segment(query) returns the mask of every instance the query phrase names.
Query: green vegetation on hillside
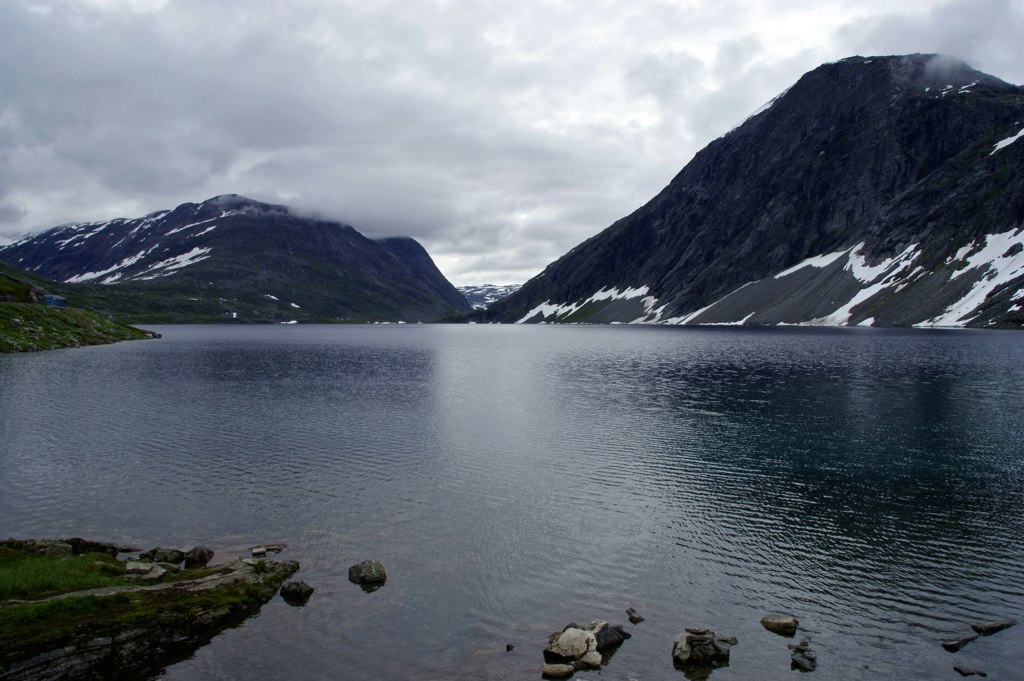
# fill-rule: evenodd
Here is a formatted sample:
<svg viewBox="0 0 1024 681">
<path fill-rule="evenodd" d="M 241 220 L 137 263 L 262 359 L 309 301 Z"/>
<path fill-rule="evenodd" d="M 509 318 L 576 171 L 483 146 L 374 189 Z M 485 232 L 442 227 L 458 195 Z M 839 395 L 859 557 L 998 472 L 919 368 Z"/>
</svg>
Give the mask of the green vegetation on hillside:
<svg viewBox="0 0 1024 681">
<path fill-rule="evenodd" d="M 35 303 L 0 303 L 0 352 L 22 352 L 111 343 L 124 340 L 142 339 L 149 336 L 146 332 L 109 321 L 92 312 L 79 309 L 58 309 Z"/>
<path fill-rule="evenodd" d="M 66 285 L 56 284 L 0 263 L 0 352 L 22 352 L 111 343 L 123 340 L 143 339 L 149 336 L 146 332 L 111 321 L 96 313 L 85 309 L 71 308 L 51 308 L 41 303 L 46 292 L 64 296 Z M 83 305 L 80 301 L 69 299 L 69 305 Z"/>
</svg>

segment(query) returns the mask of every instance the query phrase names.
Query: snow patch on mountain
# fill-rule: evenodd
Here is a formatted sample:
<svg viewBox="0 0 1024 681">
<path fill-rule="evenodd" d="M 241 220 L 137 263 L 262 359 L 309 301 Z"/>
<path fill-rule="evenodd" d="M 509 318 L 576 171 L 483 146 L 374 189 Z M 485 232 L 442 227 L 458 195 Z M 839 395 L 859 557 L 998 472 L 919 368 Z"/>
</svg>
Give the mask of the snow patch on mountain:
<svg viewBox="0 0 1024 681">
<path fill-rule="evenodd" d="M 962 298 L 945 309 L 941 314 L 916 326 L 962 326 L 967 324 L 976 316 L 975 312 L 995 290 L 1019 277 L 1024 276 L 1024 227 L 1002 233 L 986 235 L 984 247 L 968 256 L 965 266 L 951 273 L 950 280 L 955 279 L 972 270 L 984 268 L 985 273 Z"/>
<path fill-rule="evenodd" d="M 806 267 L 823 268 L 850 252 L 849 248 L 848 250 L 816 256 L 808 258 L 796 265 L 774 275 L 773 279 L 779 279 L 789 275 Z"/>
<path fill-rule="evenodd" d="M 658 299 L 647 295 L 650 289 L 646 285 L 635 288 L 629 287 L 621 291 L 615 288 L 603 288 L 586 299 L 571 303 L 557 303 L 553 304 L 549 301 L 540 304 L 514 323 L 520 324 L 525 323 L 539 314 L 545 320 L 549 317 L 567 317 L 588 304 L 602 301 L 625 300 L 636 298 L 644 298 L 643 303 L 647 313 L 651 313 Z"/>
<path fill-rule="evenodd" d="M 178 270 L 202 261 L 210 257 L 211 248 L 205 248 L 197 247 L 187 252 L 161 261 L 149 267 L 139 275 L 132 278 L 136 280 L 149 280 L 169 275 Z"/>
<path fill-rule="evenodd" d="M 989 156 L 994 155 L 994 154 L 1012 144 L 1024 136 L 1024 127 L 1019 132 L 1014 135 L 997 142 Z"/>
<path fill-rule="evenodd" d="M 845 270 L 850 272 L 862 283 L 871 284 L 857 292 L 852 299 L 829 315 L 808 321 L 808 325 L 824 325 L 837 326 L 848 325 L 854 308 L 888 288 L 900 285 L 905 281 L 899 276 L 908 270 L 920 253 L 917 249 L 918 244 L 910 245 L 898 256 L 886 260 L 875 266 L 867 266 L 865 258 L 858 253 L 864 244 L 860 244 L 852 251 Z"/>
</svg>

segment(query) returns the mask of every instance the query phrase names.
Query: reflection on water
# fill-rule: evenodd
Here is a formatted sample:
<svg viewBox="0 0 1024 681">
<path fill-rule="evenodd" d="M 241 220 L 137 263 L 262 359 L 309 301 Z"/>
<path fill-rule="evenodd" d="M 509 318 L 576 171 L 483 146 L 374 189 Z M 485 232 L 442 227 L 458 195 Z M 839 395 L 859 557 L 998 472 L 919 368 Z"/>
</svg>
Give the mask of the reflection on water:
<svg viewBox="0 0 1024 681">
<path fill-rule="evenodd" d="M 935 639 L 964 634 L 970 621 L 1024 616 L 1023 347 L 1018 334 L 926 331 L 685 329 L 594 327 L 300 327 L 164 327 L 164 340 L 0 358 L 0 536 L 90 536 L 153 545 L 211 544 L 225 556 L 259 541 L 284 541 L 317 591 L 306 608 L 290 608 L 279 601 L 165 674 L 170 679 L 246 678 L 270 673 L 295 678 L 535 678 L 547 634 L 570 621 L 624 620 L 624 609 L 633 605 L 647 617 L 601 673 L 616 678 L 683 678 L 671 665 L 671 642 L 685 626 L 706 625 L 740 640 L 719 679 L 789 679 L 787 642 L 757 624 L 766 611 L 794 612 L 818 654 L 820 675 L 840 679 L 949 677 L 955 662 L 1011 677 L 1023 667 L 1024 626 L 976 642 L 952 656 Z M 390 578 L 385 588 L 367 595 L 346 580 L 347 565 L 370 557 L 383 560 Z"/>
</svg>

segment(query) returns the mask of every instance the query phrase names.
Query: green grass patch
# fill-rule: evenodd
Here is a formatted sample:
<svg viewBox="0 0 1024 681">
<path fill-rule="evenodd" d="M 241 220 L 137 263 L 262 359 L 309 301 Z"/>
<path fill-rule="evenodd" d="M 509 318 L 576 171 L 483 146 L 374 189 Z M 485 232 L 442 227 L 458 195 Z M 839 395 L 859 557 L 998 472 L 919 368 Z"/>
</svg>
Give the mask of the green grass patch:
<svg viewBox="0 0 1024 681">
<path fill-rule="evenodd" d="M 123 566 L 113 557 L 103 552 L 63 558 L 33 554 L 0 546 L 0 601 L 11 599 L 30 600 L 67 592 L 102 587 L 124 585 Z"/>
<path fill-rule="evenodd" d="M 40 650 L 51 646 L 64 645 L 78 637 L 100 637 L 135 628 L 164 630 L 179 627 L 187 628 L 196 621 L 198 615 L 215 611 L 224 616 L 247 613 L 261 605 L 264 599 L 259 588 L 251 583 L 239 581 L 201 592 L 166 591 L 121 593 L 110 596 L 89 596 L 71 597 L 36 603 L 0 606 L 0 649 L 15 650 Z"/>
</svg>

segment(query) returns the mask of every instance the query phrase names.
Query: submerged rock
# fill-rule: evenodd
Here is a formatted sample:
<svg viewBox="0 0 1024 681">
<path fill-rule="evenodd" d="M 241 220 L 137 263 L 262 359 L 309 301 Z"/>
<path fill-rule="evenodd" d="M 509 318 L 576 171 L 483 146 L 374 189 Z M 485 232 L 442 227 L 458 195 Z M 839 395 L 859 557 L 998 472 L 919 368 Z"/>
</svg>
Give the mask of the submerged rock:
<svg viewBox="0 0 1024 681">
<path fill-rule="evenodd" d="M 714 667 L 721 667 L 728 666 L 731 646 L 737 641 L 734 637 L 717 637 L 715 631 L 709 628 L 687 628 L 673 644 L 672 655 L 675 667 L 684 668 L 701 666 Z"/>
<path fill-rule="evenodd" d="M 789 644 L 788 648 L 792 651 L 791 656 L 791 668 L 804 672 L 814 671 L 817 664 L 816 653 L 810 649 L 808 640 L 803 640 L 797 644 Z"/>
<path fill-rule="evenodd" d="M 983 636 L 987 636 L 998 632 L 1015 625 L 1017 621 L 1010 619 L 1001 620 L 981 623 L 972 624 L 971 627 L 974 631 Z"/>
<path fill-rule="evenodd" d="M 376 588 L 382 586 L 386 583 L 387 577 L 384 567 L 380 561 L 374 560 L 365 560 L 354 565 L 350 566 L 348 572 L 349 580 L 362 586 Z"/>
<path fill-rule="evenodd" d="M 974 634 L 957 639 L 943 640 L 940 643 L 944 649 L 951 653 L 956 652 L 972 641 L 976 640 L 979 636 L 978 634 Z"/>
<path fill-rule="evenodd" d="M 791 615 L 773 614 L 767 614 L 760 621 L 763 627 L 769 631 L 785 636 L 791 636 L 795 635 L 799 623 L 797 619 Z"/>
<path fill-rule="evenodd" d="M 954 670 L 962 676 L 971 676 L 975 675 L 983 677 L 987 677 L 987 673 L 983 671 L 968 667 L 958 665 L 954 666 Z"/>
</svg>

